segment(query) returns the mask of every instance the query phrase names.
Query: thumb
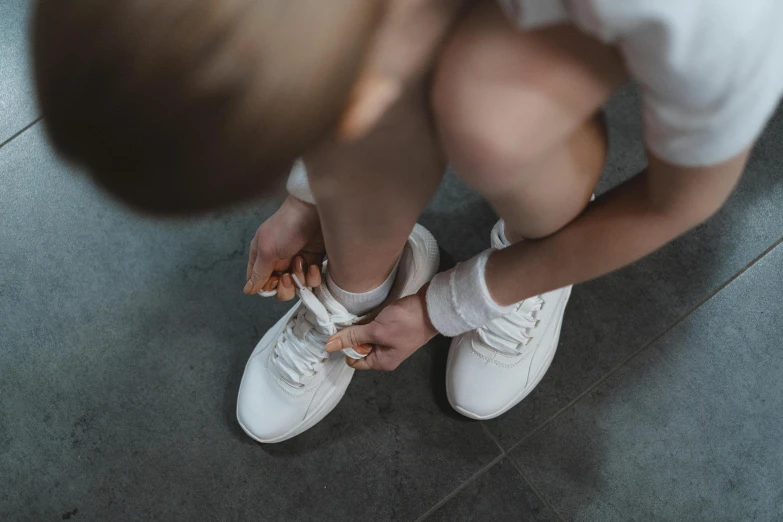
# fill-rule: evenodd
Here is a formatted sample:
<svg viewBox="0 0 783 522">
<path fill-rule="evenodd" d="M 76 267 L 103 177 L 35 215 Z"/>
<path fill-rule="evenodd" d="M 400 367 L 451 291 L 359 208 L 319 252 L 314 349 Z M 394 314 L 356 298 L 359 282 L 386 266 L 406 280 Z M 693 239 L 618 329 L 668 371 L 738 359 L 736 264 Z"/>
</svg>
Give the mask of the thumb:
<svg viewBox="0 0 783 522">
<path fill-rule="evenodd" d="M 379 121 L 387 111 L 401 96 L 403 92 L 403 85 L 393 77 L 372 71 L 366 71 L 361 75 L 354 88 L 348 106 L 338 127 L 338 137 L 340 141 L 349 142 L 356 141 L 365 136 Z"/>
<path fill-rule="evenodd" d="M 331 353 L 350 348 L 354 348 L 357 352 L 362 354 L 369 353 L 372 347 L 368 345 L 376 344 L 377 340 L 375 332 L 374 322 L 367 324 L 350 326 L 338 332 L 329 339 L 325 346 L 326 352 Z"/>
<path fill-rule="evenodd" d="M 260 230 L 252 241 L 250 249 L 250 257 L 247 271 L 248 273 L 248 279 L 247 284 L 244 290 L 246 294 L 256 294 L 263 290 L 269 290 L 263 288 L 270 278 L 275 268 L 276 257 L 273 248 L 266 238 L 261 235 Z"/>
</svg>

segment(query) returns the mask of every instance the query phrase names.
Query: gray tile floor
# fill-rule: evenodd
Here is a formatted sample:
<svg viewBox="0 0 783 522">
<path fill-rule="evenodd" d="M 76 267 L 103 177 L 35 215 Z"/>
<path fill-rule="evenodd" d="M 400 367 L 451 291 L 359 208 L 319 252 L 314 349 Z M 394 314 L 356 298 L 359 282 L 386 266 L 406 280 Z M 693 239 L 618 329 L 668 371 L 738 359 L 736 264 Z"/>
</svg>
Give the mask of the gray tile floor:
<svg viewBox="0 0 783 522">
<path fill-rule="evenodd" d="M 783 112 L 770 125 L 736 194 L 715 219 L 632 267 L 575 289 L 558 354 L 546 379 L 526 401 L 497 421 L 471 422 L 449 410 L 442 383 L 448 341 L 438 338 L 393 374 L 358 374 L 339 407 L 318 427 L 285 444 L 262 447 L 243 436 L 234 419 L 235 396 L 244 362 L 262 332 L 280 316 L 286 307 L 241 294 L 248 241 L 258 224 L 276 208 L 272 203 L 186 222 L 162 223 L 131 215 L 105 199 L 52 155 L 37 116 L 27 71 L 25 31 L 26 0 L 0 1 L 0 287 L 0 520 L 418 520 L 780 520 L 783 516 L 783 450 L 781 444 L 783 309 Z M 448 264 L 485 248 L 494 217 L 486 205 L 450 176 L 422 220 L 438 236 Z M 636 94 L 628 87 L 608 105 L 613 147 L 601 191 L 613 186 L 643 165 Z"/>
</svg>

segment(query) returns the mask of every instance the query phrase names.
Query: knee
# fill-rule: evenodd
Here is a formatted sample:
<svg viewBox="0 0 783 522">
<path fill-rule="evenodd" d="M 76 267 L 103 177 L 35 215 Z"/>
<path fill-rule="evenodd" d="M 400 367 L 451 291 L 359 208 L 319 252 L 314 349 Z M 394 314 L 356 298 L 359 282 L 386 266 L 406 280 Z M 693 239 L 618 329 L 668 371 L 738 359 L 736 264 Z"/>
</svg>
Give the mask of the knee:
<svg viewBox="0 0 783 522">
<path fill-rule="evenodd" d="M 494 96 L 491 80 L 479 78 L 471 72 L 471 57 L 464 55 L 459 46 L 446 49 L 436 71 L 432 91 L 432 104 L 442 143 L 459 176 L 474 188 L 483 189 L 494 187 L 500 188 L 511 176 L 515 179 L 527 169 L 539 162 L 551 145 L 536 129 L 542 117 L 533 100 L 522 93 L 515 93 L 513 100 L 503 95 Z"/>
</svg>

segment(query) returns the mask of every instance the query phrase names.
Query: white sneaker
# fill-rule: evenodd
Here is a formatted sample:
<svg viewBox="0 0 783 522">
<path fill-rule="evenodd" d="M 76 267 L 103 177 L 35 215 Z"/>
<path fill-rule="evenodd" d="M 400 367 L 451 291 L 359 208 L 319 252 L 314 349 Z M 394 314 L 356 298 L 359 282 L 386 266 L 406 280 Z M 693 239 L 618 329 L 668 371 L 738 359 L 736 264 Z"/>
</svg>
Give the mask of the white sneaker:
<svg viewBox="0 0 783 522">
<path fill-rule="evenodd" d="M 240 386 L 237 407 L 238 422 L 244 431 L 256 441 L 267 443 L 281 442 L 302 433 L 323 419 L 341 400 L 355 371 L 345 363 L 345 353 L 325 353 L 325 344 L 329 337 L 344 327 L 358 322 L 361 318 L 350 313 L 335 300 L 325 283 L 312 291 L 300 286 L 298 292 L 301 300 L 264 335 L 249 359 Z M 423 226 L 416 225 L 408 240 L 400 261 L 397 278 L 389 296 L 387 302 L 415 293 L 436 274 L 439 263 L 439 254 L 435 238 Z"/>
<path fill-rule="evenodd" d="M 494 418 L 506 412 L 525 398 L 539 383 L 548 369 L 554 357 L 559 339 L 564 313 L 571 291 L 571 286 L 528 299 L 518 304 L 513 312 L 494 320 L 482 327 L 454 338 L 451 344 L 447 363 L 446 384 L 449 401 L 456 411 L 470 418 L 481 420 Z M 499 249 L 504 247 L 500 238 L 499 223 L 493 228 L 491 240 L 493 248 Z"/>
</svg>

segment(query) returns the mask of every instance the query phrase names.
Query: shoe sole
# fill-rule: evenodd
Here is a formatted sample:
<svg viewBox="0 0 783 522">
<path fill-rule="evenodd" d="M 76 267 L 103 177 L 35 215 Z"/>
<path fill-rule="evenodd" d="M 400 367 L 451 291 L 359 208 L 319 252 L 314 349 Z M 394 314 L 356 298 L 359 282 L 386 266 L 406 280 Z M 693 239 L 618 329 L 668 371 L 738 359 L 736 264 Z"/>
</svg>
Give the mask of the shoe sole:
<svg viewBox="0 0 783 522">
<path fill-rule="evenodd" d="M 250 432 L 241 422 L 238 409 L 236 413 L 238 423 L 244 432 L 255 441 L 266 444 L 277 443 L 290 439 L 306 431 L 325 418 L 341 401 L 353 376 L 355 370 L 346 364 L 342 374 L 338 379 L 339 386 L 335 386 L 334 390 L 316 410 L 313 416 L 283 435 L 270 439 L 261 439 Z M 435 238 L 427 229 L 417 223 L 411 234 L 414 241 L 420 241 L 424 244 L 425 250 L 433 250 L 435 254 L 434 263 L 422 270 L 422 277 L 404 287 L 400 298 L 416 293 L 423 286 L 432 279 L 437 272 L 440 262 L 440 255 Z M 241 390 L 246 372 L 244 372 L 240 386 Z M 292 310 L 289 314 L 293 315 L 296 311 Z M 298 309 L 298 303 L 293 309 Z"/>
<path fill-rule="evenodd" d="M 477 415 L 455 405 L 448 385 L 447 387 L 447 398 L 453 409 L 464 416 L 476 420 L 488 420 L 496 418 L 507 412 L 523 400 L 538 386 L 550 367 L 556 353 L 562 328 L 563 321 L 561 320 L 555 336 L 555 347 L 539 372 L 535 377 L 531 386 L 525 388 L 498 411 L 485 416 Z M 569 289 L 562 306 L 563 315 L 571 294 L 572 289 Z M 447 366 L 447 376 L 450 372 L 451 368 L 451 358 L 448 359 Z M 453 347 L 454 342 L 453 340 L 450 349 Z"/>
</svg>

